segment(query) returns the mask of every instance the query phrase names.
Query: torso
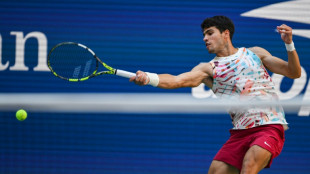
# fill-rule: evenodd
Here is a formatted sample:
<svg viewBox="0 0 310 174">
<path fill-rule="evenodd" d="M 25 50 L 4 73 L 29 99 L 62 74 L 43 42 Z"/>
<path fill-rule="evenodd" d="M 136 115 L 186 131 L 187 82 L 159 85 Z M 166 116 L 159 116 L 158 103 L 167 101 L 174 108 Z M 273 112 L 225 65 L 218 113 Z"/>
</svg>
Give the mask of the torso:
<svg viewBox="0 0 310 174">
<path fill-rule="evenodd" d="M 258 56 L 248 49 L 244 48 L 239 48 L 238 52 L 228 57 L 215 57 L 211 62 L 214 68 L 213 71 L 213 78 L 207 79 L 203 82 L 212 89 L 216 96 L 223 99 L 235 100 L 239 100 L 245 99 L 253 101 L 274 101 L 279 99 L 275 91 L 273 82 Z M 235 108 L 229 111 L 231 116 L 234 129 L 245 129 L 268 124 L 281 124 L 285 125 L 287 124 L 283 110 L 281 106 L 267 107 L 252 107 L 244 109 L 237 109 Z"/>
</svg>

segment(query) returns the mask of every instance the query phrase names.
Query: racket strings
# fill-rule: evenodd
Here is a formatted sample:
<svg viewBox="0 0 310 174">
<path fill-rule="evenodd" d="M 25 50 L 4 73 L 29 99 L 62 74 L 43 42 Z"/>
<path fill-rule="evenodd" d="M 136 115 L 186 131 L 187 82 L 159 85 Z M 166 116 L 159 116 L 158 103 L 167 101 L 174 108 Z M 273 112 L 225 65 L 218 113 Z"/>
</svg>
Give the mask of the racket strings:
<svg viewBox="0 0 310 174">
<path fill-rule="evenodd" d="M 77 45 L 78 44 L 63 44 L 53 49 L 49 56 L 49 63 L 53 70 L 53 71 L 57 73 L 57 75 L 68 79 L 81 79 L 90 76 L 96 72 L 98 66 L 98 62 L 97 61 L 94 57 L 92 53 L 91 53 L 86 49 Z"/>
</svg>

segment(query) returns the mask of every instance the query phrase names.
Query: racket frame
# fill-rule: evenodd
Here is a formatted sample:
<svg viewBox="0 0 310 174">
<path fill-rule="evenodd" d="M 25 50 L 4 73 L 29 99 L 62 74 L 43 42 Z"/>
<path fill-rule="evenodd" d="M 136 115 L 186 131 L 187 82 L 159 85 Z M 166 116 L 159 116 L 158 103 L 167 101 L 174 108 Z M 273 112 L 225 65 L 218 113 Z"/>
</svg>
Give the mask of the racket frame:
<svg viewBox="0 0 310 174">
<path fill-rule="evenodd" d="M 84 81 L 96 76 L 106 74 L 110 74 L 119 76 L 127 78 L 131 78 L 131 77 L 135 76 L 135 73 L 130 72 L 118 69 L 115 69 L 108 65 L 102 61 L 100 59 L 91 49 L 84 45 L 79 43 L 73 42 L 63 42 L 54 46 L 50 51 L 48 55 L 48 66 L 51 71 L 55 76 L 67 81 L 74 82 Z M 79 79 L 67 78 L 64 77 L 59 75 L 55 72 L 50 64 L 50 57 L 53 51 L 57 48 L 63 45 L 69 45 L 69 44 L 78 46 L 85 49 L 90 53 L 92 54 L 92 55 L 96 60 L 96 68 L 94 72 L 90 75 Z M 104 71 L 96 72 L 98 71 L 99 63 L 100 63 L 109 71 Z"/>
</svg>

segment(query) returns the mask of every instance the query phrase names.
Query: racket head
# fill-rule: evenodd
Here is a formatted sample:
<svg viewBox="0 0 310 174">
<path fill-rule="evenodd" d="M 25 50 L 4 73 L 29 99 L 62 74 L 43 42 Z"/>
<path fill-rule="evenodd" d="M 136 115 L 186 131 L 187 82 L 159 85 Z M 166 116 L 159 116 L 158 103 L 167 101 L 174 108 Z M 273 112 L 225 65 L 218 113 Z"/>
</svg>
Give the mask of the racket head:
<svg viewBox="0 0 310 174">
<path fill-rule="evenodd" d="M 48 55 L 48 66 L 51 71 L 55 76 L 65 80 L 73 82 L 84 81 L 100 74 L 108 74 L 106 73 L 112 74 L 111 70 L 107 71 L 103 71 L 99 73 L 97 73 L 100 60 L 91 49 L 79 43 L 71 42 L 62 42 L 53 47 L 50 51 Z"/>
</svg>

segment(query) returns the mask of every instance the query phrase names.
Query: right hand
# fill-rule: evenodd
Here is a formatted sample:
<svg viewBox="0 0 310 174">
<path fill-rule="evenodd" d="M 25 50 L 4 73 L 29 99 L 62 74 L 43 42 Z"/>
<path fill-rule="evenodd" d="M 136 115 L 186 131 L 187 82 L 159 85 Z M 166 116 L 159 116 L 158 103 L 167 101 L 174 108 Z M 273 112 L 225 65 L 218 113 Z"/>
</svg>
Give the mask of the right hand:
<svg viewBox="0 0 310 174">
<path fill-rule="evenodd" d="M 148 84 L 150 80 L 146 73 L 142 71 L 140 71 L 140 70 L 136 72 L 136 76 L 130 78 L 129 80 L 130 82 L 134 82 L 136 84 L 141 86 L 146 85 Z"/>
</svg>

